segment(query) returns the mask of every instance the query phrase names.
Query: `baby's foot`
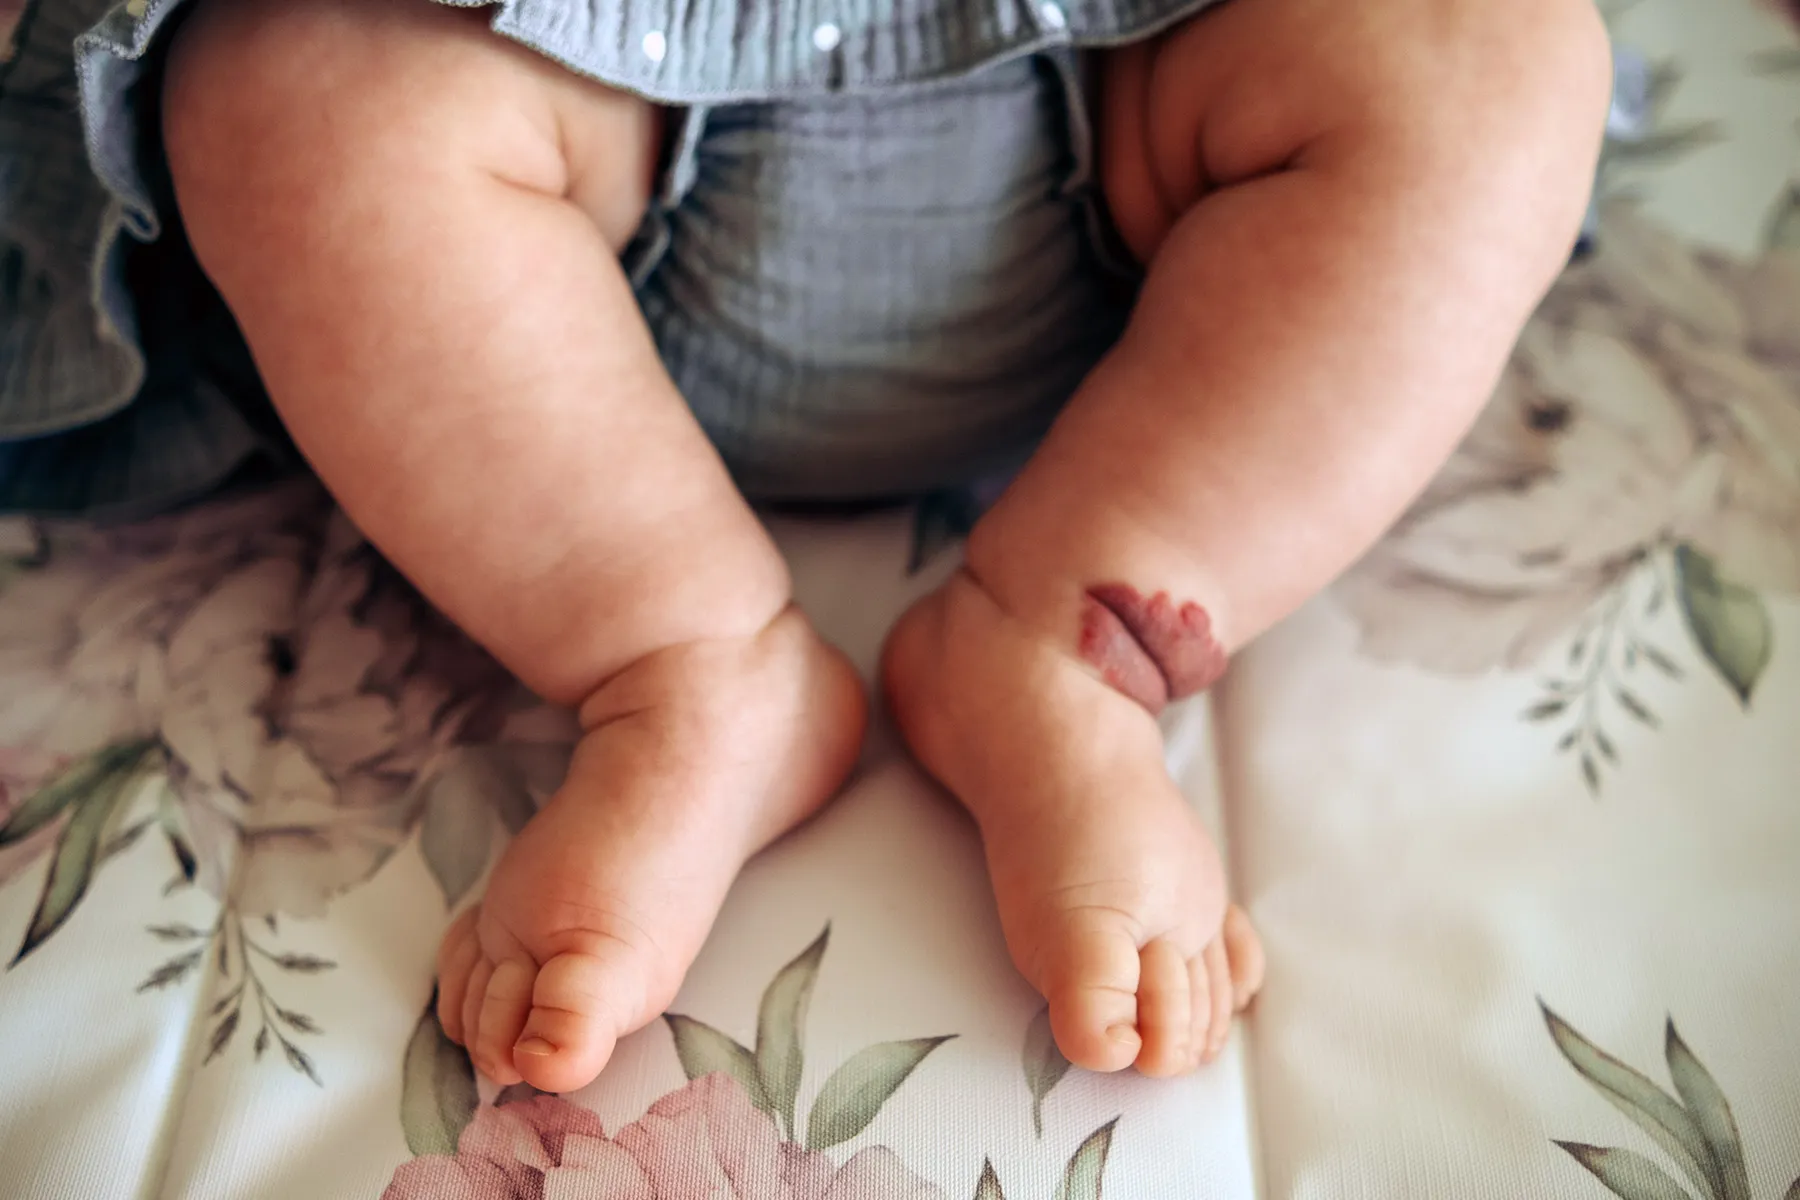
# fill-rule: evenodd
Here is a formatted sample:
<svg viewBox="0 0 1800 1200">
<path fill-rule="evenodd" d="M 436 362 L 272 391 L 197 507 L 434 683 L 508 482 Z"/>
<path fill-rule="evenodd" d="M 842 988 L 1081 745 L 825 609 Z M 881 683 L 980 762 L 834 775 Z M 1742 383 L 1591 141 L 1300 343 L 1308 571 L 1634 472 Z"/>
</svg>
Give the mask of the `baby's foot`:
<svg viewBox="0 0 1800 1200">
<path fill-rule="evenodd" d="M 855 761 L 866 711 L 860 683 L 846 659 L 820 641 L 804 618 L 792 609 L 752 639 L 689 644 L 649 655 L 606 684 L 582 709 L 586 736 L 578 746 L 567 781 L 505 851 L 479 907 L 463 914 L 448 930 L 439 953 L 439 1017 L 449 1037 L 467 1047 L 477 1067 L 502 1085 L 522 1080 L 545 1091 L 563 1092 L 583 1087 L 601 1072 L 617 1040 L 663 1013 L 697 954 L 732 881 L 747 858 L 816 809 L 836 789 Z"/>
<path fill-rule="evenodd" d="M 906 614 L 891 636 L 884 659 L 888 696 L 909 742 L 923 764 L 969 808 L 981 828 L 1009 950 L 1022 973 L 1047 998 L 1056 1042 L 1073 1064 L 1107 1072 L 1134 1064 L 1147 1075 L 1181 1074 L 1218 1055 L 1234 1014 L 1248 1002 L 1262 982 L 1262 949 L 1241 909 L 1227 908 L 1221 860 L 1205 829 L 1164 768 L 1160 731 L 1148 711 L 1102 681 L 1064 650 L 1034 636 L 1004 613 L 970 577 L 962 573 Z"/>
</svg>

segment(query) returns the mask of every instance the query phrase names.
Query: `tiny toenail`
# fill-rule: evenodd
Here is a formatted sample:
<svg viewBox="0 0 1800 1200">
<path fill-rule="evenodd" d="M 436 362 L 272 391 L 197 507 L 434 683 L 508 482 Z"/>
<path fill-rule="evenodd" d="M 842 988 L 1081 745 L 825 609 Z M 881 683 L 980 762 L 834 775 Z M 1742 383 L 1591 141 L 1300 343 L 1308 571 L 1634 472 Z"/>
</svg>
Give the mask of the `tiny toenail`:
<svg viewBox="0 0 1800 1200">
<path fill-rule="evenodd" d="M 1108 1028 L 1107 1033 L 1108 1038 L 1116 1043 L 1126 1044 L 1138 1041 L 1137 1030 L 1130 1024 L 1116 1024 Z"/>
<path fill-rule="evenodd" d="M 536 1036 L 522 1038 L 514 1047 L 516 1053 L 537 1056 L 547 1056 L 556 1052 L 556 1047 L 544 1038 Z"/>
</svg>

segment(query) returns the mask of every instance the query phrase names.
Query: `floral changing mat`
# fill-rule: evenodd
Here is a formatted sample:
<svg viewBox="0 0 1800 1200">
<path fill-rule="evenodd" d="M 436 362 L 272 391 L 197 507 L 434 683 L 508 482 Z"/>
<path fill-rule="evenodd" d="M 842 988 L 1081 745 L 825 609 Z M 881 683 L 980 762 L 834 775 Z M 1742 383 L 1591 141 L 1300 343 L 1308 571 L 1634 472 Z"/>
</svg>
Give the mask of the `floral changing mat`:
<svg viewBox="0 0 1800 1200">
<path fill-rule="evenodd" d="M 1800 1200 L 1800 24 L 1758 0 L 1641 0 L 1609 14 L 1626 55 L 1593 244 L 1544 306 L 1483 422 L 1406 521 L 1334 589 L 1246 654 L 1213 699 L 1169 714 L 1170 769 L 1226 836 L 1237 886 L 1268 938 L 1269 987 L 1220 1064 L 1188 1080 L 1156 1082 L 1070 1071 L 1004 953 L 972 826 L 878 729 L 843 799 L 747 869 L 671 1014 L 626 1042 L 599 1083 L 562 1098 L 484 1084 L 429 1015 L 437 935 L 565 766 L 572 731 L 424 606 L 310 483 L 292 483 L 132 527 L 0 524 L 0 1145 L 0 1197 L 792 1197 L 806 1200 L 1449 1197 Z M 775 522 L 809 612 L 867 669 L 888 621 L 946 570 L 983 497 L 958 493 L 856 522 Z"/>
</svg>

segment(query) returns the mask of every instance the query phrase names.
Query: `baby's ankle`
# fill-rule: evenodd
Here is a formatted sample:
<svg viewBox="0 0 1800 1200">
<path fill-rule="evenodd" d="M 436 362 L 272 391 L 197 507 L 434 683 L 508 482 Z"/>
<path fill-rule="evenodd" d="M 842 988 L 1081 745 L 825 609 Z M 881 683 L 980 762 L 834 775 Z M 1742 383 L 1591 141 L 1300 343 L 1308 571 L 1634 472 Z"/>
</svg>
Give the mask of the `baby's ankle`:
<svg viewBox="0 0 1800 1200">
<path fill-rule="evenodd" d="M 662 645 L 643 653 L 601 681 L 578 707 L 582 728 L 590 730 L 631 714 L 673 706 L 687 708 L 730 692 L 739 680 L 790 663 L 804 662 L 817 638 L 806 618 L 790 604 L 761 627 L 747 634 L 734 632 L 698 637 Z"/>
<path fill-rule="evenodd" d="M 1091 562 L 1067 562 L 1057 553 L 992 553 L 993 541 L 971 547 L 971 566 L 958 575 L 962 586 L 979 591 L 994 608 L 1153 714 L 1171 702 L 1203 692 L 1223 675 L 1228 656 L 1212 611 L 1195 595 L 1206 583 L 1187 562 L 1159 550 L 1150 538 L 1120 538 L 1123 553 L 1094 555 Z"/>
<path fill-rule="evenodd" d="M 589 742 L 641 734 L 648 750 L 671 762 L 686 760 L 697 770 L 724 755 L 748 753 L 771 769 L 760 786 L 746 778 L 741 786 L 763 794 L 768 805 L 746 807 L 754 850 L 829 797 L 847 777 L 858 756 L 867 722 L 867 701 L 861 679 L 845 655 L 822 640 L 803 613 L 791 605 L 750 636 L 703 638 L 664 647 L 642 656 L 601 684 L 579 708 L 581 725 Z"/>
</svg>

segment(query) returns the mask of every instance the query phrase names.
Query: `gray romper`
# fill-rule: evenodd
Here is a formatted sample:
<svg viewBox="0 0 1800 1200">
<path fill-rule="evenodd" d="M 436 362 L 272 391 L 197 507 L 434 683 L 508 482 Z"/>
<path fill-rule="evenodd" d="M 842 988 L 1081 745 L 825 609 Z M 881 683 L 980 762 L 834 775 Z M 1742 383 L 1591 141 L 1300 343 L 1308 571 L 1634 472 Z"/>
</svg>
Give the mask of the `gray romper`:
<svg viewBox="0 0 1800 1200">
<path fill-rule="evenodd" d="M 1102 210 L 1081 50 L 1144 39 L 1206 6 L 1212 0 L 504 0 L 490 6 L 493 30 L 584 74 L 672 107 L 664 158 L 650 209 L 624 260 L 668 371 L 748 496 L 765 500 L 881 499 L 947 486 L 1018 463 L 1124 326 L 1137 279 Z M 183 0 L 31 0 L 0 70 L 0 511 L 130 514 L 194 497 L 252 464 L 293 460 L 230 315 L 192 261 L 174 208 L 156 131 L 161 51 Z"/>
</svg>

